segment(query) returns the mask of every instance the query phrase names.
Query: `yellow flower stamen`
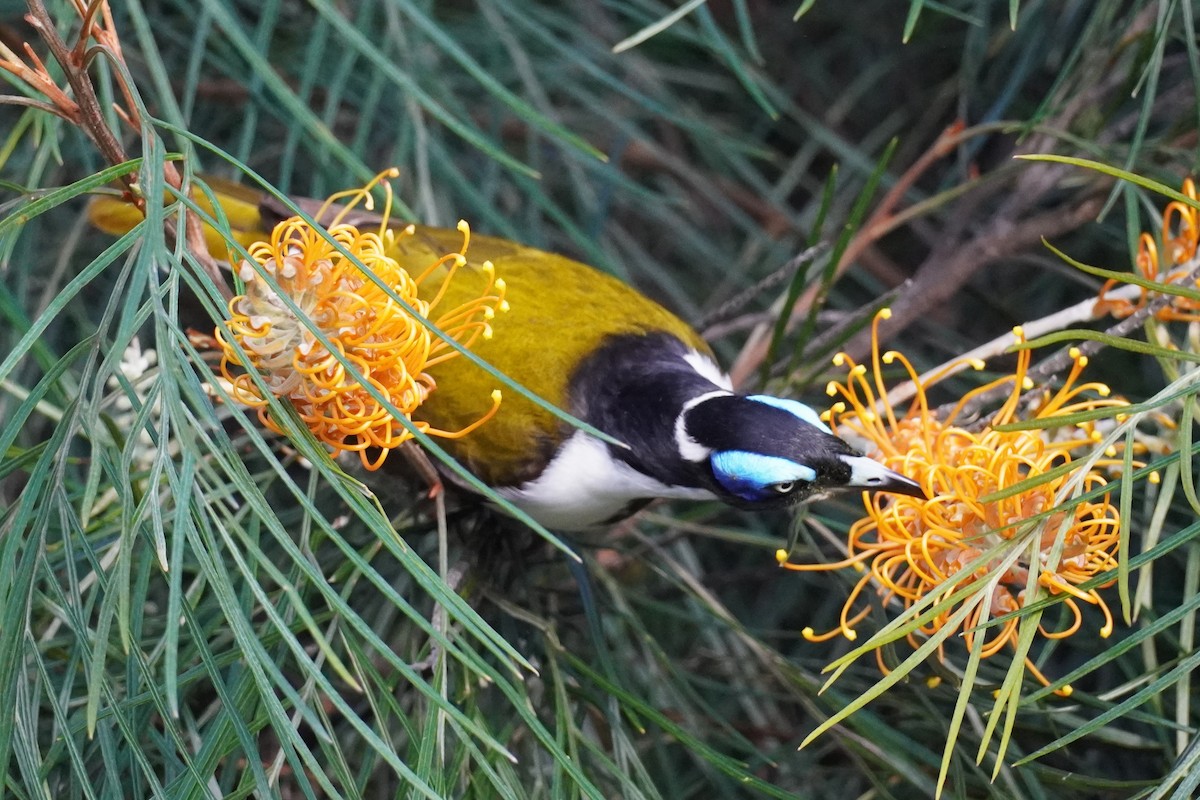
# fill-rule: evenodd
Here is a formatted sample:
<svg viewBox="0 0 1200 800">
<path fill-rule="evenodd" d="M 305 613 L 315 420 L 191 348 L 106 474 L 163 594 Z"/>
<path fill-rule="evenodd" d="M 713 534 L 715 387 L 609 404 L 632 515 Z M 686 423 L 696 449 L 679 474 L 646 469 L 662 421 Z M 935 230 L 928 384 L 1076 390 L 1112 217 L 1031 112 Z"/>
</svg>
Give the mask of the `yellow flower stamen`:
<svg viewBox="0 0 1200 800">
<path fill-rule="evenodd" d="M 397 231 L 389 227 L 394 195 L 385 179 L 398 175 L 394 168 L 380 174 L 364 187 L 331 194 L 316 215 L 319 220 L 344 199 L 325 232 L 294 216 L 276 225 L 268 241 L 255 242 L 247 249 L 251 260 L 241 260 L 236 270 L 246 290 L 230 302 L 228 325 L 233 341 L 216 332 L 224 354 L 220 367 L 237 401 L 256 409 L 263 424 L 276 433 L 282 432 L 250 370 L 258 374 L 270 394 L 288 401 L 316 437 L 334 451 L 357 452 L 366 469 L 378 469 L 392 450 L 414 435 L 376 396 L 382 397 L 418 432 L 454 439 L 472 432 L 496 413 L 502 396 L 494 390 L 492 408 L 479 419 L 458 431 L 441 431 L 410 417 L 437 386 L 426 370 L 460 353 L 448 343 L 449 338 L 468 348 L 480 337 L 491 338 L 494 313 L 507 309 L 504 284 L 489 261 L 480 267 L 489 278 L 481 296 L 440 314 L 438 306 L 455 272 L 466 264 L 471 232 L 465 220 L 457 226 L 463 237 L 460 250 L 438 258 L 415 279 L 390 255 L 398 238 L 415 234 L 413 225 Z M 386 197 L 378 229 L 365 232 L 343 221 L 354 207 L 375 208 L 370 191 L 381 183 Z M 431 300 L 420 297 L 421 283 L 445 266 L 445 275 Z M 396 301 L 384 286 L 444 333 L 443 339 Z M 363 380 L 353 377 L 343 362 L 353 365 Z M 360 262 L 382 285 L 377 284 L 355 261 Z"/>
<path fill-rule="evenodd" d="M 1161 250 L 1152 235 L 1144 232 L 1140 235 L 1135 265 L 1142 278 L 1161 283 L 1172 283 L 1185 277 L 1188 271 L 1182 268 L 1195 259 L 1200 241 L 1200 209 L 1180 201 L 1173 201 L 1164 208 L 1161 223 Z M 1143 288 L 1136 302 L 1108 297 L 1108 293 L 1118 284 L 1117 280 L 1109 280 L 1102 287 L 1095 307 L 1096 313 L 1110 313 L 1118 317 L 1127 317 L 1146 305 L 1152 290 Z M 1184 297 L 1172 297 L 1170 304 L 1155 313 L 1155 317 L 1162 321 L 1200 322 L 1200 301 Z M 1182 184 L 1182 193 L 1194 202 L 1198 199 L 1196 183 L 1188 177 Z M 1200 281 L 1192 285 L 1200 289 Z"/>
<path fill-rule="evenodd" d="M 1032 569 L 1041 592 L 1061 597 L 1074 622 L 1060 632 L 1038 628 L 1046 639 L 1067 638 L 1082 627 L 1081 601 L 1100 608 L 1106 620 L 1100 636 L 1111 633 L 1111 611 L 1096 589 L 1082 590 L 1079 585 L 1115 567 L 1120 516 L 1107 494 L 1031 522 L 1025 522 L 1064 503 L 1071 474 L 1061 474 L 1003 499 L 982 499 L 1071 462 L 1073 451 L 1094 446 L 1094 422 L 1065 427 L 1069 436 L 1057 436 L 1054 429 L 1001 432 L 994 428 L 1015 421 L 1022 408 L 1031 407 L 1033 419 L 1048 420 L 1092 408 L 1126 405 L 1101 384 L 1079 382 L 1087 357 L 1075 349 L 1072 368 L 1059 390 L 1031 394 L 1030 350 L 1019 350 L 1014 372 L 967 393 L 944 419 L 930 408 L 925 391 L 936 379 L 923 381 L 905 355 L 892 350 L 880 356 L 878 329 L 879 314 L 872 328 L 871 374 L 844 353 L 836 361 L 848 371 L 843 382 L 830 382 L 826 392 L 838 400 L 825 417 L 835 432 L 870 441 L 878 461 L 920 483 L 929 499 L 881 493 L 863 494 L 866 515 L 848 531 L 848 557 L 831 564 L 792 564 L 783 550 L 776 555 L 783 568 L 800 571 L 867 567 L 843 605 L 838 626 L 825 634 L 806 628 L 803 637 L 816 643 L 840 634 L 851 639 L 870 606 L 859 602 L 871 587 L 883 605 L 896 601 L 908 608 L 934 594 L 941 598 L 968 585 L 978 590 L 961 601 L 974 604 L 958 630 L 969 650 L 978 635 L 986 637 L 980 648 L 983 658 L 1017 645 L 1019 626 L 1017 615 L 980 629 L 981 624 L 1019 611 L 1040 598 L 1028 591 Z M 1010 388 L 988 427 L 976 432 L 954 424 L 964 406 L 997 386 Z M 899 365 L 916 387 L 915 397 L 902 414 L 890 405 L 882 372 L 884 365 Z M 944 629 L 955 611 L 950 607 L 909 635 L 911 645 Z M 1077 481 L 1075 495 L 1106 485 L 1105 479 L 1095 468 Z M 938 378 L 961 370 L 962 363 L 938 372 Z M 1030 673 L 1045 684 L 1047 680 L 1026 660 Z M 1096 465 L 1121 464 L 1119 459 L 1107 458 Z M 1021 343 L 1025 334 L 1018 328 L 1013 332 Z"/>
</svg>

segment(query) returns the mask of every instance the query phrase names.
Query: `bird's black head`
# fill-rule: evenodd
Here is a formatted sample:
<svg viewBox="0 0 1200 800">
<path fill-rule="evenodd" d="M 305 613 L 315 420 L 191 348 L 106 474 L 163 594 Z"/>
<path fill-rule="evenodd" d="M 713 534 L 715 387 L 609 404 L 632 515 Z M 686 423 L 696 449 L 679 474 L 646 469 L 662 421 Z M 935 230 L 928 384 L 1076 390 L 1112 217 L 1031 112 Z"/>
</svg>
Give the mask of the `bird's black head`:
<svg viewBox="0 0 1200 800">
<path fill-rule="evenodd" d="M 788 506 L 832 492 L 846 490 L 886 491 L 921 497 L 926 496 L 918 484 L 856 452 L 850 445 L 833 434 L 810 407 L 796 401 L 760 395 L 744 396 L 715 392 L 687 405 L 675 430 L 682 456 L 700 465 L 707 464 L 712 491 L 733 506 L 758 509 Z"/>
</svg>

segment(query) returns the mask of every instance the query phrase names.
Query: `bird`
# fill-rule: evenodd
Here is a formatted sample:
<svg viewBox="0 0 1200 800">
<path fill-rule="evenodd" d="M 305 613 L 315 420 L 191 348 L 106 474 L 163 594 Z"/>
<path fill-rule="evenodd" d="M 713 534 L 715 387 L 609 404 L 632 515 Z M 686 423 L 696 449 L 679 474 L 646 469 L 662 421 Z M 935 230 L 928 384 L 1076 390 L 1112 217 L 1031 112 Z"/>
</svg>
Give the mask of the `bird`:
<svg viewBox="0 0 1200 800">
<path fill-rule="evenodd" d="M 448 285 L 444 301 L 451 304 L 476 296 L 490 278 L 481 266 L 488 261 L 505 281 L 509 310 L 492 321 L 494 335 L 471 346 L 472 352 L 544 400 L 596 428 L 621 444 L 606 443 L 525 397 L 509 392 L 493 418 L 465 437 L 442 441 L 446 451 L 490 488 L 548 529 L 579 531 L 615 524 L 657 499 L 718 500 L 738 509 L 761 511 L 791 507 L 835 493 L 859 490 L 925 496 L 919 484 L 862 454 L 832 432 L 813 408 L 795 399 L 736 391 L 705 340 L 677 315 L 615 277 L 576 260 L 497 237 L 472 234 L 467 262 Z M 488 413 L 495 377 L 467 358 L 453 358 L 429 368 L 437 387 L 411 416 L 440 430 L 456 430 Z M 272 227 L 292 213 L 273 197 L 236 183 L 208 178 L 236 240 L 244 245 L 268 238 Z M 462 242 L 458 230 L 418 225 L 394 241 L 389 255 L 414 274 Z M 110 234 L 123 234 L 143 217 L 131 204 L 113 194 L 94 197 L 88 212 L 92 224 Z M 294 202 L 312 214 L 321 202 L 301 198 Z M 211 229 L 205 232 L 215 253 L 223 240 Z"/>
</svg>

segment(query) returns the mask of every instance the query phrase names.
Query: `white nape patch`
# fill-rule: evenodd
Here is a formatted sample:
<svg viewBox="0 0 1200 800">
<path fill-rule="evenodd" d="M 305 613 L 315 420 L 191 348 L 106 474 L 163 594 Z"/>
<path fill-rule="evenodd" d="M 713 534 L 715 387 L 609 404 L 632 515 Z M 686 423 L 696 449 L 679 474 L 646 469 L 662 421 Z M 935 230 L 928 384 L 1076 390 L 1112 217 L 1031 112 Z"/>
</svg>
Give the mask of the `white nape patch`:
<svg viewBox="0 0 1200 800">
<path fill-rule="evenodd" d="M 709 392 L 687 401 L 683 406 L 674 423 L 674 434 L 680 456 L 687 461 L 697 463 L 707 459 L 712 452 L 711 448 L 705 447 L 687 433 L 686 428 L 686 415 L 693 408 L 703 402 L 716 397 L 728 396 L 733 393 L 724 390 Z"/>
<path fill-rule="evenodd" d="M 684 360 L 701 376 L 727 392 L 732 394 L 733 388 L 731 379 L 710 357 L 694 349 L 690 349 L 684 356 Z"/>
<path fill-rule="evenodd" d="M 820 418 L 816 411 L 810 407 L 798 401 L 766 395 L 751 395 L 749 399 L 787 411 L 802 420 L 816 427 L 820 430 L 832 435 L 832 431 Z"/>
<path fill-rule="evenodd" d="M 498 492 L 548 528 L 563 530 L 581 530 L 609 521 L 634 501 L 656 498 L 711 500 L 716 496 L 708 490 L 664 484 L 634 469 L 622 461 L 613 458 L 602 441 L 576 430 L 539 477 L 516 488 L 502 488 Z"/>
<path fill-rule="evenodd" d="M 866 456 L 841 456 L 840 459 L 850 467 L 851 471 L 850 479 L 846 486 L 853 488 L 861 488 L 868 489 L 891 482 L 897 478 L 896 474 L 878 462 Z"/>
</svg>

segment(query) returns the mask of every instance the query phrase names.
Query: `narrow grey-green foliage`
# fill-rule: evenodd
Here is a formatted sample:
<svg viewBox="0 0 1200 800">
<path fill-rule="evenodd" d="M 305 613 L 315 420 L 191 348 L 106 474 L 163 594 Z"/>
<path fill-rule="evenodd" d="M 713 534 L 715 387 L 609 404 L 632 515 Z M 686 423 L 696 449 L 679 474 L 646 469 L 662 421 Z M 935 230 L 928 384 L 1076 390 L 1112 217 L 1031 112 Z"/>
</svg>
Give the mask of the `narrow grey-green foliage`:
<svg viewBox="0 0 1200 800">
<path fill-rule="evenodd" d="M 904 279 L 932 275 L 959 282 L 902 333 L 902 348 L 930 368 L 1008 329 L 1093 295 L 1103 279 L 1130 269 L 1136 240 L 1195 165 L 1200 70 L 1190 2 L 955 0 L 687 3 L 651 0 L 270 2 L 129 0 L 112 9 L 146 127 L 132 132 L 111 109 L 124 75 L 101 54 L 91 68 L 106 115 L 134 162 L 109 166 L 77 128 L 36 108 L 0 104 L 0 795 L 19 798 L 244 797 L 680 798 L 929 796 L 943 777 L 946 796 L 1010 798 L 1187 797 L 1198 783 L 1194 703 L 1195 474 L 1192 417 L 1195 333 L 1165 325 L 1181 354 L 1150 334 L 1074 330 L 1044 340 L 1107 343 L 1088 368 L 1132 402 L 1155 449 L 1127 458 L 1120 492 L 1126 564 L 1105 597 L 1129 613 L 1108 642 L 1098 639 L 1099 612 L 1086 608 L 1081 633 L 1031 654 L 1050 680 L 1076 689 L 1066 700 L 1008 670 L 1010 651 L 975 659 L 957 636 L 883 692 L 874 660 L 845 661 L 860 641 L 805 642 L 800 629 L 831 630 L 858 575 L 780 572 L 772 555 L 796 531 L 798 557 L 831 561 L 860 509 L 853 500 L 817 505 L 796 522 L 700 505 L 662 506 L 615 533 L 571 539 L 579 564 L 518 523 L 451 497 L 448 570 L 440 569 L 436 517 L 420 482 L 362 474 L 333 459 L 285 412 L 286 440 L 231 400 L 187 329 L 210 334 L 224 310 L 210 278 L 163 226 L 179 214 L 162 176 L 164 163 L 242 180 L 240 162 L 282 191 L 316 196 L 358 185 L 392 164 L 403 215 L 509 237 L 596 263 L 696 321 L 820 240 L 834 246 L 833 255 L 749 304 L 713 345 L 727 361 L 763 345 L 747 372 L 820 405 L 831 352 L 851 346 L 884 294 L 910 303 Z M 136 170 L 148 202 L 146 223 L 113 243 L 86 227 L 83 197 Z M 896 607 L 876 608 L 865 625 L 884 632 L 883 660 L 895 668 L 913 655 Z M 1105 216 L 1050 229 L 1056 255 L 1037 240 L 1007 249 L 1025 227 L 1057 221 L 1098 196 Z M 0 38 L 11 47 L 27 39 L 60 77 L 17 2 L 0 3 Z M 956 119 L 972 134 L 910 176 L 906 173 Z M 1100 164 L 1012 161 L 1031 139 L 1044 150 Z M 1053 595 L 1027 609 L 1054 630 L 1071 616 Z M 798 752 L 819 724 L 866 696 L 873 700 Z M 79 26 L 68 2 L 49 8 L 69 44 Z M 944 266 L 965 248 L 983 266 L 958 279 Z M 868 243 L 843 273 L 836 257 L 862 236 Z M 8 73 L 2 95 L 37 96 Z M 950 597 L 930 598 L 916 613 L 951 610 Z M 962 376 L 946 383 L 946 401 L 975 384 Z M 999 219 L 1011 237 L 974 238 Z M 872 216 L 898 186 L 889 215 Z"/>
</svg>

